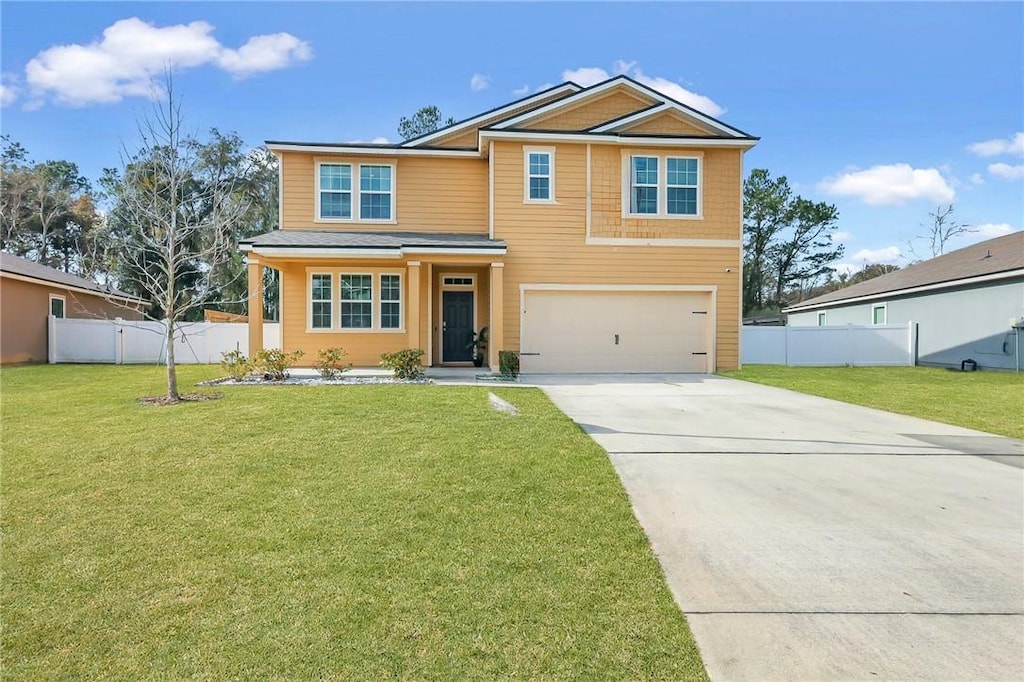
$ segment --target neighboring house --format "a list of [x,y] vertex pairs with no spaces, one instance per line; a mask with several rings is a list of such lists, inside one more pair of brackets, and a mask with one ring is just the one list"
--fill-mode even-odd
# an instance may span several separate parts
[[47,319],[49,315],[61,318],[112,319],[140,320],[146,301],[116,290],[109,291],[97,283],[6,253],[0,253],[0,363],[47,362]]
[[1024,232],[1019,231],[966,247],[873,279],[808,300],[783,310],[792,326],[899,324],[914,322],[918,324],[918,364],[959,366],[964,359],[974,359],[981,367],[1016,369],[1017,344],[1024,350],[1024,330],[1014,326],[1024,326]]
[[[568,82],[401,144],[382,145],[267,141],[280,161],[280,229],[241,242],[249,264],[249,301],[262,300],[262,267],[280,271],[282,339],[285,350],[303,349],[307,363],[320,348],[342,346],[355,365],[377,365],[381,352],[413,347],[425,349],[427,365],[457,365],[470,362],[472,333],[488,326],[487,364],[497,370],[498,350],[520,350],[523,372],[709,372],[737,367],[740,306],[743,154],[758,140],[622,75],[586,89]],[[250,307],[250,349],[263,347],[259,306]]]

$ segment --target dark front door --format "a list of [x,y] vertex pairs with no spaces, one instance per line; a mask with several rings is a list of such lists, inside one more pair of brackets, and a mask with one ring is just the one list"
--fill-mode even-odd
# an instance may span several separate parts
[[443,311],[442,324],[442,362],[468,362],[472,360],[472,350],[471,345],[474,331],[473,326],[473,319],[474,293],[470,291],[443,291],[442,296],[442,307]]

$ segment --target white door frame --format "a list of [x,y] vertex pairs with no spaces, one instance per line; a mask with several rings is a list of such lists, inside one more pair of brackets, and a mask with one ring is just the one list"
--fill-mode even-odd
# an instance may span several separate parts
[[[445,291],[464,292],[470,292],[473,296],[472,306],[473,320],[473,332],[476,333],[477,329],[478,278],[475,272],[443,272],[438,275],[439,289],[439,299],[441,324],[439,328],[439,350],[440,364],[445,364],[444,351],[444,337],[445,325],[443,300]],[[468,285],[462,284],[444,284],[445,277],[456,277],[472,279],[472,284]],[[453,361],[461,363],[464,361]]]

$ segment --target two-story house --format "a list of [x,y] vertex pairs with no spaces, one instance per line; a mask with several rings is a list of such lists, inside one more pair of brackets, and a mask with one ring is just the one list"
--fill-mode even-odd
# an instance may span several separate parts
[[[621,75],[587,88],[568,82],[401,144],[377,145],[269,141],[268,146],[280,159],[280,229],[245,241],[241,246],[248,259],[250,300],[262,300],[262,267],[280,271],[282,347],[305,350],[307,361],[321,348],[343,346],[356,366],[373,366],[384,351],[421,347],[428,366],[469,363],[473,332],[489,327],[487,361],[496,370],[498,350],[520,350],[522,372],[707,372],[737,368],[739,356],[743,155],[758,139]],[[260,306],[250,306],[250,349],[263,348]]]

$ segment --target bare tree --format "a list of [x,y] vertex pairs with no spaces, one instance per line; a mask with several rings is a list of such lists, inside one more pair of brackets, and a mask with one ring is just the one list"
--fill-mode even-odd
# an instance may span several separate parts
[[175,326],[192,310],[214,301],[231,280],[221,274],[237,247],[233,231],[248,209],[248,200],[240,188],[240,178],[225,174],[202,155],[203,145],[184,132],[181,105],[175,98],[170,73],[165,77],[166,96],[150,115],[138,123],[140,139],[138,151],[123,154],[123,168],[112,181],[114,205],[105,242],[107,261],[114,266],[117,286],[148,299],[163,316],[167,372],[167,401],[179,402],[174,350]]
[[938,206],[935,212],[929,212],[928,216],[932,219],[931,225],[925,225],[927,233],[907,242],[908,248],[915,261],[922,261],[915,248],[915,241],[924,240],[929,247],[932,258],[944,254],[947,243],[952,239],[960,235],[977,232],[969,224],[957,222],[951,218],[954,211],[954,205],[950,204],[945,208]]

